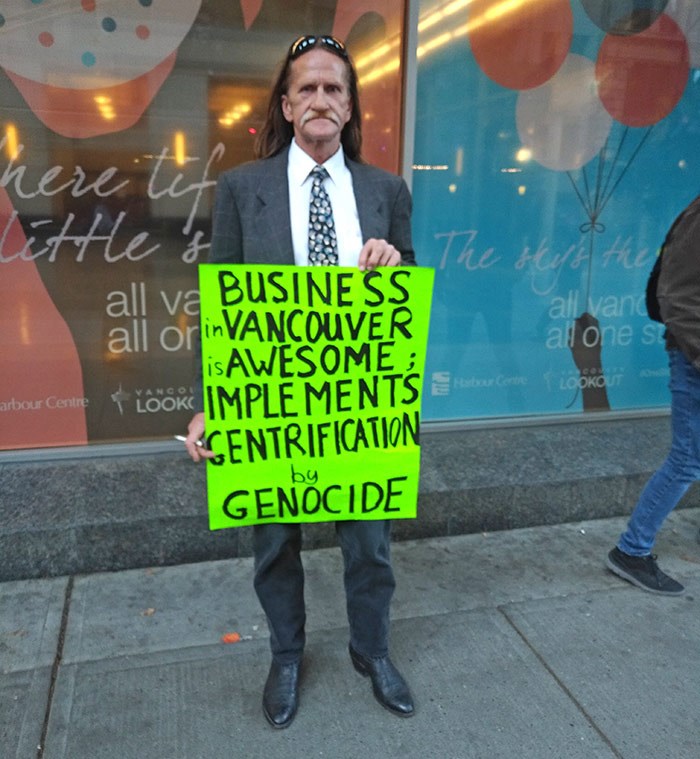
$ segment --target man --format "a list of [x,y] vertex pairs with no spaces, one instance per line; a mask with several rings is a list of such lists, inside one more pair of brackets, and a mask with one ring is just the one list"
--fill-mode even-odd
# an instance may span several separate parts
[[[270,96],[267,118],[256,146],[257,160],[224,173],[217,184],[210,261],[214,263],[357,265],[361,270],[415,263],[410,232],[411,201],[407,187],[401,178],[360,162],[361,120],[356,73],[342,42],[330,36],[305,36],[292,43]],[[335,523],[344,561],[344,576],[350,633],[349,654],[355,670],[370,678],[375,697],[388,710],[400,716],[412,716],[414,708],[410,690],[388,655],[389,607],[395,584],[390,561],[390,523],[385,521],[352,521]],[[272,662],[263,693],[263,712],[274,728],[288,727],[297,712],[305,619],[300,526],[288,524],[254,525],[255,590],[269,622]],[[185,446],[195,461],[214,455],[196,444],[204,433],[204,415],[200,411],[191,420]]]
[[663,246],[663,256],[657,291],[660,314],[666,329],[665,338],[670,367],[672,444],[666,460],[648,481],[617,545],[608,555],[607,566],[612,572],[647,591],[669,595],[681,595],[684,590],[683,585],[663,572],[651,552],[658,530],[692,483],[700,477],[700,199],[698,196],[685,210],[674,224]]

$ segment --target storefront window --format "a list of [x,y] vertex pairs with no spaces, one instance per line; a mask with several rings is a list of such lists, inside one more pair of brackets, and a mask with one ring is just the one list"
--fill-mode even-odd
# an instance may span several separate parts
[[474,419],[639,410],[667,405],[667,368],[661,326],[647,318],[644,301],[645,282],[666,231],[678,213],[697,195],[700,95],[700,6],[690,0],[534,0],[530,3],[505,0],[421,0],[418,33],[417,109],[413,180],[415,245],[422,263],[437,269],[424,398],[425,420]]
[[400,165],[404,3],[383,0],[377,2],[269,0],[140,0],[128,3],[100,3],[77,0],[13,1],[0,7],[0,265],[0,349],[4,365],[0,377],[0,450],[168,438],[184,429],[192,413],[192,347],[198,325],[197,265],[207,258],[213,190],[218,173],[252,158],[255,135],[263,120],[272,74],[293,39],[305,33],[332,33],[345,39],[358,68],[363,106],[366,159],[396,172]]
[[696,157],[700,138],[700,5],[690,0],[418,0],[418,33],[415,124],[402,124],[406,6],[402,1],[154,0],[103,4],[81,0],[12,1],[0,8],[0,347],[5,364],[0,375],[0,450],[168,439],[185,428],[192,411],[192,348],[198,327],[197,265],[207,259],[213,189],[219,172],[251,159],[256,131],[262,123],[270,81],[291,40],[303,33],[332,33],[346,40],[360,75],[366,159],[399,173],[404,130],[416,126],[413,153],[414,242],[419,262],[436,270],[423,414],[425,422],[644,411],[669,402],[662,326],[647,319],[643,290],[654,259],[673,218],[698,194]]

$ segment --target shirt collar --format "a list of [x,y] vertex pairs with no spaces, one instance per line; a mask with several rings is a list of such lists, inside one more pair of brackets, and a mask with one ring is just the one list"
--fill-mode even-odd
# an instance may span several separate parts
[[[317,164],[304,150],[300,148],[295,139],[293,139],[290,146],[288,157],[288,173],[294,185],[299,186],[304,184],[312,170]],[[323,165],[328,172],[331,179],[336,183],[339,175],[345,167],[344,151],[341,145],[336,152]]]

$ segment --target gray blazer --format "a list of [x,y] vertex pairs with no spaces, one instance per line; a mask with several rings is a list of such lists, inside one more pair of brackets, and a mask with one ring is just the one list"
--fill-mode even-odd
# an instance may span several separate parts
[[[209,260],[213,263],[294,264],[294,260],[289,212],[289,195],[287,174],[288,148],[275,156],[239,166],[222,174],[217,185],[213,221],[212,239]],[[345,159],[352,178],[363,242],[371,238],[385,239],[400,251],[403,265],[415,264],[410,225],[411,201],[408,189],[403,179],[378,168]]]
[[[289,207],[289,194],[287,172],[288,148],[272,157],[244,164],[221,174],[216,188],[211,245],[209,263],[294,264],[294,258]],[[416,265],[411,237],[411,197],[405,182],[402,178],[373,166],[345,159],[351,173],[363,242],[371,238],[384,239],[400,251],[403,265]],[[198,343],[195,349],[194,411],[203,411],[201,349]]]

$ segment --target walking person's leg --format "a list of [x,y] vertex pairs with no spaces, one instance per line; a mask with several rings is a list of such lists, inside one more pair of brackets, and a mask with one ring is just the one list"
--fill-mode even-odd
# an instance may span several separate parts
[[670,371],[672,444],[667,458],[646,484],[618,544],[608,555],[607,565],[610,570],[641,588],[657,593],[680,594],[684,587],[660,570],[651,552],[658,532],[668,515],[676,506],[689,487],[700,475],[700,374],[679,350],[669,351]]

